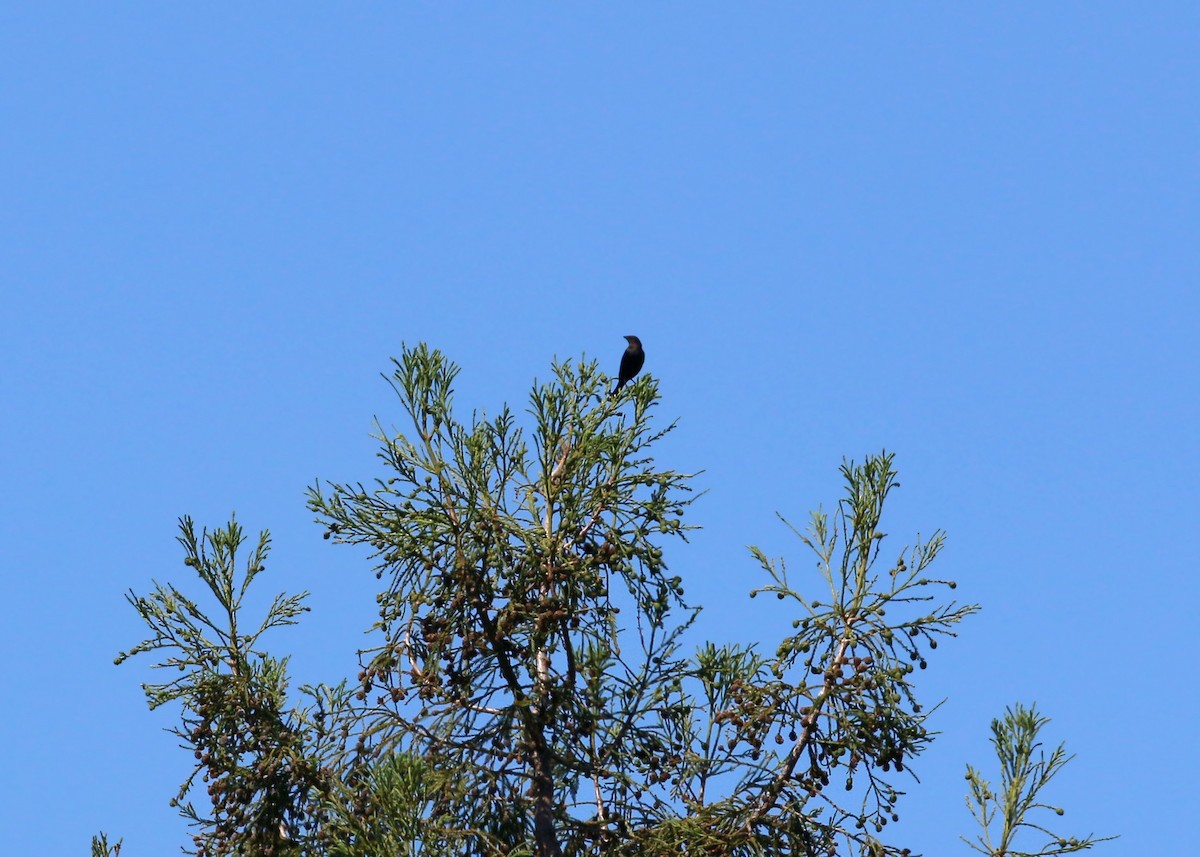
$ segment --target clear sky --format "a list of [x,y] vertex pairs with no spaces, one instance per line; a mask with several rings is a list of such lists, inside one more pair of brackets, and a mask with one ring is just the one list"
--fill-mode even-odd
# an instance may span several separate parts
[[639,334],[677,432],[660,448],[660,464],[703,472],[693,546],[670,554],[711,639],[776,640],[787,622],[744,594],[764,579],[744,547],[752,542],[807,569],[802,547],[777,520],[837,500],[841,457],[894,449],[902,478],[888,529],[898,550],[916,531],[949,530],[940,570],[983,609],[920,675],[927,698],[949,697],[933,722],[945,735],[923,759],[897,835],[928,855],[965,854],[964,763],[988,766],[988,722],[1013,701],[1036,702],[1077,757],[1047,797],[1065,805],[1064,832],[1124,835],[1096,854],[1174,854],[1195,810],[1196,586],[1200,162],[1200,6],[1192,2],[809,4],[9,3],[0,12],[0,475],[5,797],[0,812],[7,854],[81,855],[98,829],[125,836],[128,856],[175,854],[185,828],[167,803],[192,761],[164,731],[173,713],[147,711],[139,687],[147,661],[111,665],[143,632],[122,594],[167,579],[191,585],[174,539],[178,515],[272,530],[275,548],[261,591],[312,591],[306,623],[273,636],[300,681],[335,681],[355,671],[354,651],[372,617],[373,574],[357,553],[325,543],[302,498],[313,479],[358,480],[377,476],[370,421],[400,419],[382,372],[404,342],[428,341],[460,363],[460,414],[523,401],[554,358],[598,357],[615,373],[625,334]]

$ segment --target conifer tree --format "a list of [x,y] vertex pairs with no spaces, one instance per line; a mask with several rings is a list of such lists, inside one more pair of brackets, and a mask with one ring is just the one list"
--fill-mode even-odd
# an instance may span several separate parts
[[907,855],[895,826],[914,766],[933,737],[914,676],[975,607],[948,600],[955,583],[935,577],[931,568],[945,542],[941,531],[886,553],[882,522],[886,498],[898,486],[892,454],[842,464],[845,494],[831,513],[815,512],[798,538],[818,570],[799,576],[754,547],[767,581],[750,595],[773,595],[790,607],[794,621],[757,646],[709,641],[689,651],[683,643],[704,631],[665,550],[688,537],[693,476],[658,465],[652,449],[675,425],[656,426],[657,384],[645,374],[615,395],[595,363],[555,363],[549,381],[533,385],[525,419],[508,409],[459,421],[452,397],[458,368],[436,349],[406,347],[389,378],[407,420],[404,429],[377,428],[383,474],[371,481],[314,484],[307,500],[332,542],[369,547],[380,586],[373,644],[361,653],[355,682],[306,687],[289,703],[287,662],[265,650],[263,633],[299,621],[306,595],[280,595],[257,621],[245,616],[245,591],[265,568],[270,537],[264,532],[240,572],[237,555],[247,539],[236,521],[209,533],[182,519],[180,541],[212,609],[170,583],[129,599],[152,633],[129,653],[159,652],[172,680],[144,686],[151,706],[181,702],[180,738],[196,765],[174,800],[194,826],[193,853],[204,855],[479,855],[483,857],[617,855]]

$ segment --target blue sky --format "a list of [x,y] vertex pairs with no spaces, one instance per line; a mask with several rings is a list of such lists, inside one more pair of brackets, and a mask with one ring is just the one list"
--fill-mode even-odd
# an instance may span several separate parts
[[554,357],[600,357],[614,373],[626,333],[640,334],[677,432],[660,448],[660,464],[703,472],[693,546],[671,553],[711,639],[775,640],[787,622],[743,595],[764,580],[744,546],[808,562],[774,512],[802,523],[808,509],[837,500],[841,457],[894,449],[902,478],[888,529],[897,549],[917,531],[949,530],[940,570],[984,610],[933,658],[920,686],[930,699],[948,696],[897,834],[927,855],[966,853],[963,764],[988,765],[988,721],[1014,701],[1036,702],[1077,757],[1047,797],[1067,807],[1063,831],[1123,835],[1097,854],[1176,853],[1179,821],[1193,813],[1195,748],[1197,442],[1200,12],[1194,3],[744,4],[9,4],[0,15],[0,255],[3,260],[0,570],[4,597],[3,824],[10,853],[81,854],[97,829],[125,836],[127,855],[175,854],[185,828],[167,803],[190,764],[141,697],[146,663],[112,667],[113,656],[142,638],[122,593],[187,578],[174,537],[177,516],[272,530],[275,548],[263,592],[311,590],[312,615],[273,638],[302,682],[352,675],[376,581],[361,556],[326,544],[302,501],[306,484],[376,476],[370,421],[400,419],[382,372],[404,342],[428,341],[463,366],[456,394],[461,412],[521,404]]

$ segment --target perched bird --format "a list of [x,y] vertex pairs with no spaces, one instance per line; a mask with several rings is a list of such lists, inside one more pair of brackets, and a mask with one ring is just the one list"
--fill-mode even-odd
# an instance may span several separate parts
[[628,335],[624,337],[627,341],[628,345],[621,359],[617,384],[610,395],[614,395],[641,370],[645,359],[645,355],[640,339],[636,336]]

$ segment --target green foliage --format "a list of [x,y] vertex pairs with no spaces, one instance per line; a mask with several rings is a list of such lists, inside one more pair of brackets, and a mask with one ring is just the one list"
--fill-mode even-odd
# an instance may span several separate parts
[[[751,550],[774,581],[753,594],[769,593],[798,607],[793,634],[782,641],[734,705],[717,711],[716,721],[753,722],[747,736],[756,753],[773,730],[777,741],[786,732],[787,751],[759,774],[752,774],[738,791],[757,794],[750,817],[768,831],[777,824],[769,814],[774,807],[789,807],[783,818],[801,819],[807,837],[832,854],[841,841],[855,854],[907,853],[876,838],[890,822],[898,821],[897,803],[903,792],[895,781],[931,741],[926,722],[930,711],[918,700],[910,678],[916,668],[926,669],[928,655],[959,622],[979,608],[936,601],[935,589],[955,589],[955,582],[930,578],[927,571],[945,543],[939,530],[923,543],[919,538],[882,569],[879,565],[885,534],[880,530],[886,497],[897,485],[892,454],[883,453],[857,465],[850,461],[841,466],[847,493],[832,516],[820,511],[812,514],[807,533],[792,529],[814,555],[828,595],[813,599],[791,586],[784,561],[773,562],[755,547]],[[827,786],[839,785],[847,796],[834,798]],[[774,837],[770,844],[777,849],[785,843]]]
[[[983,830],[974,842],[963,838],[971,848],[990,857],[1046,857],[1091,849],[1094,844],[1114,838],[1068,837],[1054,833],[1032,818],[1036,810],[1045,810],[1063,816],[1063,808],[1041,802],[1040,794],[1050,781],[1074,757],[1066,755],[1065,744],[1060,744],[1047,756],[1037,738],[1049,719],[1039,715],[1034,706],[1026,708],[1018,704],[1006,710],[1004,718],[991,721],[992,743],[1000,763],[1000,786],[998,792],[969,764],[966,775],[971,791],[967,799],[968,807]],[[1022,830],[1043,833],[1048,839],[1037,851],[1015,850],[1015,841]]]
[[91,839],[91,853],[92,857],[119,857],[122,846],[122,841],[118,840],[115,844],[110,846],[106,834],[102,832]]
[[171,584],[129,599],[152,633],[127,655],[156,651],[172,680],[143,686],[151,707],[179,701],[182,725],[173,730],[197,761],[175,800],[195,828],[194,854],[466,857],[706,854],[717,855],[907,855],[907,849],[884,841],[916,759],[933,738],[912,676],[975,607],[940,599],[955,585],[928,573],[945,540],[940,530],[882,563],[884,502],[897,483],[890,453],[842,465],[847,490],[832,516],[818,511],[799,538],[816,558],[819,592],[789,578],[785,562],[751,549],[771,580],[761,589],[793,608],[793,626],[769,647],[704,642],[692,656],[681,652],[681,636],[698,618],[664,559],[667,545],[687,538],[692,476],[657,466],[649,450],[675,426],[654,427],[657,385],[646,375],[616,394],[595,363],[562,363],[530,392],[526,421],[508,409],[459,422],[452,407],[456,366],[435,349],[406,347],[389,378],[408,420],[403,430],[377,428],[384,474],[371,483],[317,483],[307,497],[329,540],[369,548],[380,584],[371,646],[360,654],[356,683],[300,688],[301,705],[288,704],[286,661],[268,655],[261,638],[267,630],[297,622],[305,595],[278,595],[258,622],[245,622],[247,588],[264,569],[270,539],[264,532],[239,576],[235,557],[246,540],[236,522],[201,536],[184,517],[179,541],[216,610],[207,610]]
[[619,838],[614,819],[633,818],[676,764],[662,703],[687,666],[677,653],[677,638],[695,614],[684,605],[681,578],[669,576],[657,537],[686,535],[681,515],[691,501],[686,475],[655,468],[646,450],[673,427],[651,428],[654,388],[645,378],[614,399],[606,395],[609,382],[593,364],[555,364],[553,379],[532,389],[529,410],[536,424],[528,439],[509,410],[462,425],[453,417],[452,384],[458,369],[438,352],[421,346],[406,352],[390,379],[411,421],[411,434],[380,432],[381,456],[392,475],[370,486],[334,484],[310,491],[310,503],[336,541],[370,545],[387,588],[379,595],[379,643],[362,665],[359,698],[368,704],[357,752],[382,756],[398,747],[460,774],[440,789],[430,837],[468,842],[482,853],[510,853],[523,839],[528,818],[541,849],[560,837],[579,849],[596,849]]
[[431,809],[431,783],[435,777],[422,758],[407,753],[397,753],[380,758],[372,767],[364,770],[365,782],[355,791],[353,811],[346,813],[335,802],[329,805],[333,816],[321,839],[328,844],[329,857],[371,857],[382,854],[398,857],[415,857],[422,852],[421,846],[423,819]]
[[[152,632],[152,636],[115,660],[119,664],[136,653],[166,652],[156,667],[178,673],[172,680],[142,685],[151,709],[176,700],[182,703],[182,725],[171,730],[197,760],[191,775],[185,780],[173,802],[199,830],[193,839],[194,853],[206,857],[239,854],[281,855],[299,853],[294,831],[307,821],[309,800],[322,788],[323,775],[315,755],[323,743],[318,729],[306,717],[286,710],[286,660],[277,660],[259,648],[262,635],[270,628],[293,624],[302,612],[304,595],[277,597],[251,633],[243,633],[243,603],[249,586],[265,568],[270,536],[264,531],[239,576],[236,557],[246,538],[235,519],[222,529],[197,535],[191,518],[182,518],[178,540],[185,549],[185,565],[194,569],[216,603],[216,619],[175,586],[157,584],[148,598],[129,592],[127,599]],[[198,810],[189,798],[198,780],[206,785],[207,811]]]

